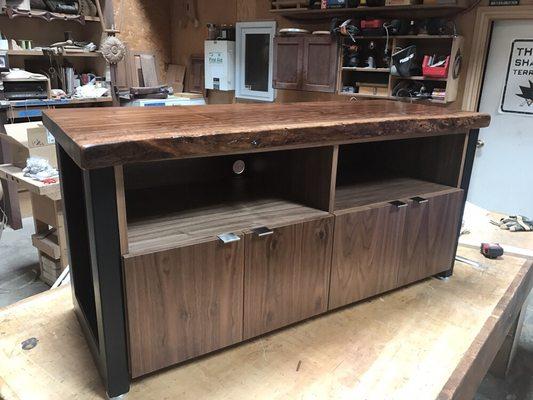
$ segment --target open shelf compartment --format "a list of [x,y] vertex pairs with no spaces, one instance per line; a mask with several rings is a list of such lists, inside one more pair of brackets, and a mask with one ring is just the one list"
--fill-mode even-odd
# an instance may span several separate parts
[[[254,228],[265,226],[271,228],[308,221],[328,215],[331,198],[330,193],[333,146],[313,149],[293,150],[216,157],[176,160],[125,166],[124,171],[129,250],[129,254],[143,254],[211,240],[224,233],[244,233]],[[238,162],[245,166],[241,174],[234,173]]]
[[334,212],[399,200],[404,200],[417,196],[421,196],[456,189],[459,185],[462,161],[460,148],[464,145],[465,135],[459,134],[439,137],[408,139],[347,145],[340,145],[339,150],[337,176],[335,193]]

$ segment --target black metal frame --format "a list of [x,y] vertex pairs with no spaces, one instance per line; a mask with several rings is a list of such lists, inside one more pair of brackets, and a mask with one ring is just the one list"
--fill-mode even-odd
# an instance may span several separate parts
[[464,195],[461,207],[460,216],[457,228],[457,239],[455,244],[455,248],[453,253],[454,257],[450,269],[439,274],[437,276],[444,278],[450,277],[453,273],[455,261],[455,255],[456,255],[459,242],[460,233],[462,228],[462,223],[471,177],[479,134],[479,129],[475,129],[469,131],[466,147],[466,152],[463,167],[462,177],[460,187],[464,190]]
[[58,143],[56,147],[61,179],[61,192],[66,225],[68,247],[70,251],[70,269],[75,311],[103,380],[108,398],[118,397],[128,392],[131,380],[127,352],[125,313],[123,293],[122,268],[116,198],[116,187],[114,171],[112,167],[90,170],[81,170]]

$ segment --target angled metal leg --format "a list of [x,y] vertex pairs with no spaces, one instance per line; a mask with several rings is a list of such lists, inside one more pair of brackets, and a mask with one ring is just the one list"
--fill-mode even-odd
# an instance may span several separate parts
[[73,295],[77,315],[103,379],[107,396],[112,399],[129,392],[130,378],[127,354],[125,316],[122,282],[122,271],[115,189],[114,168],[107,168],[87,171],[81,170],[58,144],[57,150],[61,176],[62,193],[70,255]]

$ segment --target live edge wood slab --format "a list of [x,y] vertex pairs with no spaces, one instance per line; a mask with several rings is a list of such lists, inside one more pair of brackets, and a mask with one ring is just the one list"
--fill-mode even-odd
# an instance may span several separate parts
[[470,112],[459,112],[436,106],[383,100],[379,101],[293,103],[289,104],[243,104],[158,108],[116,108],[48,110],[43,113],[43,121],[59,143],[80,168],[87,169],[106,167],[134,162],[151,161],[163,159],[258,151],[263,149],[294,148],[301,146],[336,144],[392,138],[406,138],[415,136],[451,134],[489,126],[490,115]]

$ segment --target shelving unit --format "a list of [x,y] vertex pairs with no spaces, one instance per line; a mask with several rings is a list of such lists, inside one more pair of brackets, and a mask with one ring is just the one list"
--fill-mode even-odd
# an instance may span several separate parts
[[419,18],[442,17],[451,17],[466,9],[467,5],[458,4],[456,5],[423,5],[382,6],[384,7],[367,7],[363,6],[355,8],[315,9],[274,9],[270,10],[271,13],[295,20],[328,20],[337,17],[373,17],[396,18]]
[[[361,67],[344,67],[344,54],[340,54],[339,69],[337,81],[338,88],[337,93],[343,95],[366,98],[388,98],[392,99],[403,98],[394,96],[394,89],[398,83],[403,81],[422,82],[428,86],[428,90],[435,88],[445,89],[446,94],[444,99],[429,99],[432,103],[445,104],[455,101],[457,94],[460,69],[462,44],[463,40],[461,36],[447,35],[400,35],[390,37],[389,54],[392,54],[393,49],[405,47],[412,44],[417,46],[416,63],[421,65],[423,56],[427,54],[450,55],[448,74],[445,78],[421,76],[408,76],[404,77],[391,74],[390,69],[382,67],[373,69]],[[342,92],[345,86],[359,87],[360,86],[382,88],[377,90],[377,94]],[[361,42],[363,47],[371,40],[383,45],[387,39],[386,36],[356,36],[356,40]],[[458,70],[454,67],[456,62],[460,64]],[[386,94],[383,89],[386,85]],[[388,62],[392,65],[392,59]],[[408,100],[409,97],[402,97]]]

